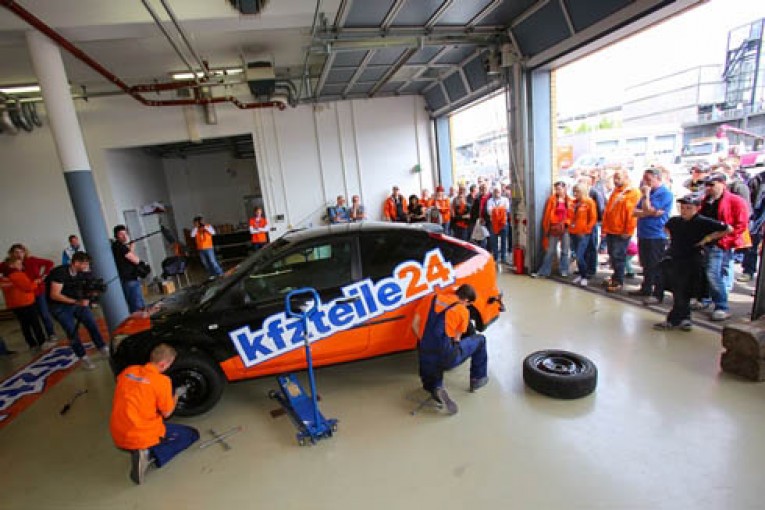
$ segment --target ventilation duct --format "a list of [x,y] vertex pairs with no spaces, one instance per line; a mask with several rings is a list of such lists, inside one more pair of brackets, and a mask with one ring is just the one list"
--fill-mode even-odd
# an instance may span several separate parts
[[266,6],[270,0],[229,0],[232,6],[243,14],[247,15],[256,14],[260,13]]
[[274,94],[276,83],[275,74],[272,63],[260,61],[247,64],[245,72],[246,80],[252,94],[257,98],[263,98],[268,99]]

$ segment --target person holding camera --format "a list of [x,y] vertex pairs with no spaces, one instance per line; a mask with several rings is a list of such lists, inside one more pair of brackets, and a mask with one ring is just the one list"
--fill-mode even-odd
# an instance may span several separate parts
[[164,422],[174,411],[179,399],[185,394],[186,386],[181,386],[173,392],[171,379],[164,374],[173,363],[178,353],[171,345],[159,344],[152,349],[148,363],[144,365],[133,365],[126,368],[119,374],[114,395],[110,424],[111,435],[116,446],[131,453],[131,466],[130,477],[136,485],[143,483],[148,468],[152,463],[158,468],[163,466],[175,456],[199,439],[199,433],[194,427]]
[[199,254],[201,262],[210,277],[213,278],[221,275],[223,272],[215,256],[212,239],[215,234],[215,230],[210,224],[204,224],[202,216],[198,216],[193,219],[194,227],[191,232],[191,236],[195,239],[197,250]]
[[112,252],[114,257],[122,287],[129,308],[130,314],[145,308],[144,300],[139,278],[142,274],[146,275],[144,268],[148,267],[134,252],[134,245],[131,241],[125,225],[118,225],[113,228],[114,238],[112,245]]
[[69,265],[58,266],[51,270],[46,281],[50,312],[56,320],[63,328],[69,339],[71,347],[86,369],[90,370],[96,368],[86,353],[78,333],[79,325],[83,323],[96,347],[106,356],[110,355],[96,323],[89,305],[96,293],[93,289],[94,285],[88,285],[93,281],[90,271],[90,256],[84,252],[78,252],[73,254]]

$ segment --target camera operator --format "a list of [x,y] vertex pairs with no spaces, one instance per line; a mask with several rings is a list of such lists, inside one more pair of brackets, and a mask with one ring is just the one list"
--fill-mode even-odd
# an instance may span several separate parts
[[127,228],[123,225],[118,225],[113,228],[114,238],[112,245],[112,251],[115,261],[120,279],[124,295],[128,305],[130,313],[143,310],[145,307],[141,286],[139,280],[139,273],[141,265],[145,265],[133,251],[134,245],[130,240]]
[[80,359],[86,369],[96,368],[87,355],[78,334],[78,327],[80,323],[85,326],[97,348],[105,355],[109,354],[108,348],[105,344],[96,324],[93,314],[89,307],[91,299],[95,296],[89,283],[93,281],[90,272],[90,256],[83,252],[77,252],[72,256],[70,264],[55,267],[49,274],[47,278],[47,294],[51,314],[63,328],[75,353]]

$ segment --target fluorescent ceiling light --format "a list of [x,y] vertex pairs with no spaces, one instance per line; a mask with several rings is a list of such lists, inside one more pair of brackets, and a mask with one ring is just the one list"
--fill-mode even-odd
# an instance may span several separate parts
[[7,94],[15,94],[36,93],[40,92],[40,85],[24,85],[22,86],[16,86],[0,87],[0,92]]
[[[243,73],[243,68],[226,68],[224,69],[214,69],[210,70],[210,75],[219,77],[222,76],[235,75]],[[201,71],[196,73],[186,72],[181,72],[171,73],[172,79],[177,80],[191,80],[195,78],[201,78],[205,75]]]

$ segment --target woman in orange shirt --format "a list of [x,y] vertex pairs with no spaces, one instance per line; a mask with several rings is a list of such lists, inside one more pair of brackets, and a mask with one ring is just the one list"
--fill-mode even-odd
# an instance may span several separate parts
[[597,220],[597,207],[594,201],[588,196],[589,192],[586,185],[582,183],[579,183],[573,186],[574,203],[573,201],[573,216],[568,231],[571,238],[572,247],[577,263],[577,275],[573,282],[582,286],[587,286],[588,282],[587,277],[587,267],[586,254],[592,232]]
[[557,251],[558,244],[562,245],[559,263],[559,270],[562,277],[567,277],[570,263],[569,254],[570,239],[568,230],[572,217],[572,202],[567,193],[566,183],[558,180],[553,187],[553,193],[546,203],[542,226],[548,242],[547,249],[542,264],[537,272],[530,274],[533,278],[550,276],[553,258]]
[[450,235],[451,209],[451,202],[444,192],[444,187],[439,185],[436,189],[436,194],[432,204],[439,212],[441,216],[441,225],[445,234]]
[[2,288],[7,308],[13,311],[21,326],[23,336],[31,351],[35,352],[41,349],[46,340],[40,321],[40,316],[35,301],[35,291],[37,286],[23,271],[22,258],[7,258],[6,263],[6,276],[2,280]]

